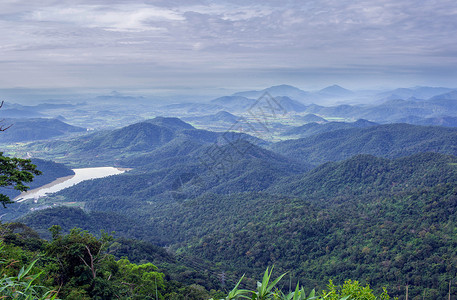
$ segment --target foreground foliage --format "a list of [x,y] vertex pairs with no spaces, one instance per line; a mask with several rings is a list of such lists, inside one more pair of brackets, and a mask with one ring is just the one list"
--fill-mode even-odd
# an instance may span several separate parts
[[1,299],[154,299],[169,299],[168,294],[173,291],[181,289],[183,285],[167,282],[164,278],[164,274],[154,265],[148,262],[137,264],[132,263],[126,258],[116,260],[114,256],[108,252],[108,245],[112,243],[112,237],[104,233],[98,238],[80,229],[74,228],[69,234],[61,235],[59,225],[51,228],[53,239],[49,242],[38,239],[34,234],[24,234],[26,228],[11,224],[0,224],[0,293]]
[[[35,260],[27,266],[22,266],[17,275],[12,276],[8,276],[2,272],[3,277],[0,280],[0,299],[13,299],[22,300],[31,299],[42,300],[47,299],[54,300],[57,296],[57,292],[36,284],[37,279],[39,278],[42,272],[32,275],[30,273],[35,264],[39,260]],[[3,241],[0,240],[0,254],[2,258],[4,254],[4,248]],[[6,263],[6,260],[0,258],[0,271],[4,268],[2,265]],[[11,264],[5,267],[10,268]]]
[[[76,228],[72,229],[69,234],[62,234],[59,226],[50,227],[52,234],[52,240],[48,242],[40,239],[26,226],[14,223],[12,224],[0,224],[0,299],[52,299],[83,299],[183,299],[192,300],[213,298],[218,299],[224,294],[220,291],[209,291],[195,282],[188,285],[173,281],[153,264],[145,261],[139,264],[131,263],[127,257],[117,259],[109,252],[120,245],[117,241],[113,243],[112,237],[102,232],[101,237],[97,238],[86,231]],[[340,299],[390,299],[385,291],[377,298],[373,296],[373,292],[368,286],[362,287],[357,282],[347,281],[341,288],[330,283],[327,290],[318,295],[314,290],[308,294],[297,284],[296,290],[285,294],[277,285],[286,274],[281,275],[273,280],[272,278],[273,268],[267,268],[261,282],[258,281],[256,290],[239,289],[243,276],[224,299],[247,299],[258,300],[279,299],[283,300]]]
[[303,287],[300,287],[298,283],[294,291],[291,291],[286,294],[275,286],[287,274],[283,274],[271,282],[270,281],[273,269],[267,268],[261,282],[257,282],[257,289],[255,290],[238,289],[239,286],[244,276],[240,280],[225,298],[220,300],[244,299],[259,300],[317,300],[321,299],[336,300],[348,300],[352,299],[367,300],[386,300],[390,298],[385,289],[383,291],[379,296],[375,296],[369,286],[361,286],[358,281],[346,280],[342,286],[335,286],[331,280],[327,286],[328,290],[323,290],[320,295],[316,294],[315,290],[313,290],[307,295]]

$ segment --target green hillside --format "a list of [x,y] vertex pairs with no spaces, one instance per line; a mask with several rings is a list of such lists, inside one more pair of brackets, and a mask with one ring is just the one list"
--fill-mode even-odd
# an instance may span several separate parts
[[323,133],[328,132],[345,129],[356,128],[365,128],[373,126],[378,125],[377,123],[367,121],[367,120],[360,119],[360,120],[351,123],[341,122],[330,122],[322,124],[317,123],[316,121],[300,126],[288,130],[282,134],[284,136],[305,137]]
[[[188,198],[193,198],[202,193],[230,194],[251,191],[260,192],[284,177],[304,172],[310,168],[295,162],[245,141],[238,142],[220,147],[220,151],[209,156],[214,146],[201,147],[193,152],[194,158],[182,164],[174,160],[175,165],[165,168],[154,168],[156,162],[152,161],[149,166],[146,161],[143,167],[129,173],[90,181],[86,181],[57,193],[54,197],[63,196],[67,202],[84,202],[87,209],[95,211],[110,211],[124,214],[130,217],[136,217],[140,216],[147,218],[164,209],[164,205],[172,209],[175,205],[179,205]],[[243,153],[238,152],[243,148]],[[167,162],[162,162],[163,167]]]
[[[113,177],[79,185],[60,193],[68,199],[86,201],[86,207],[92,211],[114,212],[125,216],[127,225],[135,217],[145,223],[140,237],[164,245],[170,245],[178,252],[210,261],[230,273],[253,275],[274,264],[280,271],[292,270],[292,278],[299,279],[304,286],[324,288],[323,283],[332,278],[337,282],[356,277],[378,290],[385,285],[393,295],[403,294],[405,284],[409,285],[411,295],[420,295],[424,292],[432,299],[446,294],[446,279],[456,275],[457,239],[455,235],[457,178],[457,158],[433,153],[426,153],[392,160],[366,155],[359,155],[345,161],[325,164],[309,172],[295,170],[293,175],[280,174],[277,181],[270,182],[268,188],[246,193],[247,186],[226,194],[224,189],[211,189],[206,193],[188,194],[183,198],[176,197],[160,198],[158,186],[150,183],[169,173],[117,176],[121,181],[113,181]],[[43,213],[54,214],[50,210],[29,215],[23,221],[38,228],[45,228],[50,225],[51,215],[43,219]],[[92,218],[89,227],[100,228],[97,218]],[[236,187],[236,181],[245,182],[243,176],[228,186]],[[133,228],[142,228],[132,226],[131,236],[139,235]],[[194,185],[203,184],[194,181]]]
[[403,193],[421,188],[428,188],[442,184],[452,184],[457,182],[455,160],[454,156],[448,156],[436,153],[421,153],[410,156],[393,160],[367,155],[358,155],[342,162],[330,162],[322,165],[303,175],[297,175],[292,178],[285,178],[278,184],[270,187],[269,192],[299,196],[323,197],[323,201],[329,197],[343,196],[347,197],[370,193]]
[[270,147],[274,151],[291,158],[298,159],[304,162],[317,165],[330,161],[339,161],[358,154],[369,154],[382,157],[393,158],[410,155],[423,152],[435,152],[447,154],[457,155],[457,129],[440,127],[411,125],[407,124],[390,124],[386,125],[381,125],[364,128],[356,128],[332,131],[304,138],[276,143]]
[[208,115],[192,117],[184,117],[183,120],[191,122],[195,122],[203,124],[210,124],[227,123],[232,124],[236,122],[236,121],[240,118],[228,112],[224,111],[220,111],[217,113],[212,115]]
[[[190,141],[195,147],[218,143],[227,144],[239,140],[246,140],[261,145],[266,145],[267,143],[257,138],[242,133],[228,132],[215,132],[197,129],[177,118],[170,118],[158,117],[153,119],[134,124],[115,130],[97,132],[69,140],[59,140],[47,142],[37,142],[23,147],[21,152],[30,152],[36,157],[50,159],[80,167],[101,166],[111,165],[128,167],[137,166],[139,162],[156,153],[168,152],[170,148],[182,147],[187,148]],[[170,158],[170,156],[161,157],[159,159]]]
[[6,119],[2,120],[2,124],[5,124],[10,127],[0,135],[0,143],[11,143],[32,141],[39,140],[45,140],[70,134],[72,133],[85,132],[85,128],[73,126],[56,119],[36,118],[31,119]]

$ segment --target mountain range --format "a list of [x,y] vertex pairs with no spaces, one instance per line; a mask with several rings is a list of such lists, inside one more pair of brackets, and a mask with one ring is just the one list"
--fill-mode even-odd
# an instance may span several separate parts
[[400,88],[378,94],[378,98],[389,100],[398,99],[402,99],[404,100],[412,98],[421,99],[428,99],[436,96],[441,97],[440,95],[453,91],[454,90],[450,88],[438,87],[417,87],[413,88]]
[[71,140],[63,140],[35,142],[25,147],[26,151],[40,157],[47,158],[60,157],[58,162],[65,162],[82,166],[103,166],[107,164],[129,167],[137,159],[141,159],[157,152],[162,159],[169,158],[162,153],[167,152],[182,151],[192,145],[200,146],[218,143],[222,145],[231,143],[238,140],[246,140],[259,145],[265,145],[269,143],[244,133],[230,132],[219,132],[197,129],[177,118],[156,117],[145,121],[126,126],[120,129],[100,131],[75,138]]
[[[273,264],[278,272],[290,271],[288,285],[295,285],[298,281],[307,288],[324,288],[330,278],[340,283],[349,278],[361,280],[380,292],[385,285],[392,296],[401,296],[406,285],[412,298],[443,299],[448,293],[448,280],[457,274],[456,234],[457,204],[457,128],[415,125],[397,122],[452,125],[457,117],[457,101],[452,90],[418,88],[398,91],[410,99],[390,99],[374,105],[351,105],[321,106],[296,98],[300,97],[354,97],[356,93],[334,85],[318,92],[307,92],[285,85],[259,91],[253,91],[216,99],[209,103],[173,105],[170,111],[192,111],[185,120],[174,117],[155,117],[115,129],[90,132],[84,135],[17,145],[15,151],[76,166],[116,166],[132,168],[124,174],[86,181],[41,199],[39,203],[23,202],[2,214],[4,219],[16,218],[44,233],[51,225],[61,225],[66,232],[76,225],[93,232],[101,229],[118,231],[117,236],[142,239],[188,259],[207,263],[216,274],[252,277]],[[262,128],[262,118],[248,114],[258,103],[253,94],[267,91],[286,112]],[[70,168],[51,162],[35,160],[38,167],[56,174],[68,174]],[[228,130],[214,131],[206,129],[212,124],[224,123]],[[262,140],[269,130],[276,134],[276,139]],[[200,267],[199,271],[204,274],[208,268]]]
[[[330,86],[318,91],[307,92],[288,85],[280,85],[261,90],[241,92],[228,96],[219,97],[207,103],[189,103],[163,107],[162,113],[171,112],[178,116],[192,114],[192,118],[214,114],[222,110],[240,116],[249,114],[254,106],[263,105],[258,101],[262,95],[268,95],[274,97],[276,105],[280,105],[290,118],[298,121],[301,116],[308,114],[313,114],[325,119],[334,119],[351,120],[364,119],[378,123],[410,122],[417,125],[439,125],[440,119],[457,117],[457,98],[455,89],[447,88],[420,87],[408,89],[399,89],[381,93],[355,92],[336,85]],[[441,122],[444,126],[454,126],[452,122]],[[365,104],[350,104],[364,101]],[[211,126],[209,120],[205,125]]]

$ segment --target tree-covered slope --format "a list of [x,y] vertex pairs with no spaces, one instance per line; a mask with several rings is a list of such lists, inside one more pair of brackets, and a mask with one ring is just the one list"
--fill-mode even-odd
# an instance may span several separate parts
[[50,239],[51,235],[48,229],[53,225],[58,225],[62,227],[63,232],[68,233],[72,228],[77,227],[97,234],[102,230],[109,233],[115,232],[116,237],[119,237],[142,240],[148,240],[157,244],[161,241],[150,237],[148,226],[140,220],[133,218],[129,218],[121,214],[98,212],[86,212],[77,207],[69,207],[59,206],[50,209],[40,210],[18,219],[19,222],[22,222],[35,229],[43,238]]
[[219,111],[218,113],[210,115],[199,116],[185,117],[181,118],[186,121],[206,124],[210,123],[211,124],[216,124],[221,122],[224,123],[228,123],[232,124],[236,122],[236,121],[240,118],[226,111]]
[[410,297],[421,296],[423,292],[431,299],[442,298],[447,292],[445,281],[456,276],[456,251],[457,241],[455,237],[456,207],[455,186],[445,185],[427,189],[423,188],[407,194],[374,197],[364,196],[332,199],[335,204],[332,208],[317,208],[306,202],[289,200],[280,202],[276,199],[267,206],[260,206],[260,212],[256,214],[256,218],[250,217],[248,222],[237,221],[240,227],[229,227],[225,230],[213,231],[202,238],[186,250],[217,263],[231,265],[226,267],[241,268],[245,271],[273,263],[279,268],[298,266],[292,275],[307,286],[315,285],[324,278],[361,278],[375,288],[385,285],[397,295],[403,294],[404,286],[410,284]]
[[420,153],[410,156],[391,160],[370,155],[357,155],[347,160],[340,162],[332,162],[326,163],[304,174],[294,176],[287,178],[269,188],[268,192],[298,196],[315,197],[325,200],[332,197],[341,196],[346,197],[372,193],[403,193],[421,188],[428,188],[442,184],[457,184],[457,168],[455,164],[455,157],[436,153]]
[[[176,230],[180,231],[190,227],[199,232],[199,225],[191,218],[192,214],[203,216],[222,214],[216,220],[225,220],[214,225],[214,231],[207,228],[212,223],[209,218],[204,221],[207,233],[185,250],[217,263],[227,264],[234,268],[241,268],[245,271],[270,264],[287,269],[294,265],[300,265],[293,275],[311,287],[324,278],[362,278],[372,286],[386,285],[398,295],[408,283],[412,297],[426,294],[430,300],[445,295],[447,290],[442,280],[456,275],[457,239],[454,234],[457,217],[457,175],[456,158],[435,154],[423,154],[394,160],[381,159],[370,156],[361,156],[336,164],[327,164],[303,181],[298,181],[297,187],[305,186],[294,197],[259,195],[234,195],[222,198],[215,196],[196,199],[187,211],[201,211],[181,216],[183,229],[175,222]],[[277,190],[293,178],[277,184]],[[227,224],[226,218],[234,220]]]
[[295,127],[287,131],[282,134],[284,136],[305,137],[323,133],[328,132],[345,129],[356,128],[365,128],[373,126],[378,125],[377,123],[367,121],[366,120],[361,119],[351,123],[341,122],[330,122],[322,124],[315,122],[309,123],[301,126]]
[[308,114],[303,116],[297,115],[296,115],[293,117],[294,119],[303,123],[313,123],[311,122],[320,123],[324,123],[328,122],[327,120],[321,117],[314,114]]
[[[185,185],[194,186],[207,183],[183,179],[183,186],[177,186],[176,193],[184,193],[184,198],[171,194],[167,199],[154,196],[154,177],[149,174],[139,174],[111,184],[100,181],[71,188],[60,194],[74,200],[85,196],[86,205],[93,211],[114,211],[131,219],[133,215],[144,223],[146,229],[143,233],[149,240],[166,245],[185,254],[206,259],[226,270],[250,274],[261,272],[266,266],[274,264],[279,270],[293,270],[291,277],[298,279],[307,287],[315,287],[331,278],[341,282],[346,278],[357,278],[377,289],[386,285],[395,295],[400,295],[408,283],[412,297],[421,295],[424,291],[430,300],[446,295],[446,280],[457,275],[457,239],[455,235],[457,216],[457,158],[435,153],[425,153],[391,160],[367,155],[359,155],[345,161],[325,164],[309,172],[295,171],[290,177],[283,173],[265,189],[242,192],[247,187],[229,192],[212,188],[205,193],[185,193]],[[41,222],[42,226],[48,226],[46,218],[37,218],[37,213],[27,217],[26,222]],[[249,155],[263,157],[268,161],[276,157],[268,152],[255,151]],[[140,191],[131,193],[122,190],[135,182]],[[167,177],[168,171],[160,174],[156,178]],[[283,158],[276,158],[277,164],[281,166]],[[223,181],[230,182],[228,173]],[[247,164],[245,169],[251,169],[252,165]]]
[[2,124],[5,124],[10,127],[0,135],[0,143],[7,143],[24,142],[38,140],[45,140],[66,135],[71,133],[84,132],[87,130],[84,128],[73,126],[56,119],[36,118],[32,119],[6,119],[2,120]]
[[434,152],[457,155],[457,129],[453,128],[419,126],[404,124],[391,124],[387,125],[382,125],[365,128],[356,128],[333,131],[315,135],[305,138],[275,143],[270,149],[285,156],[301,160],[304,162],[318,165],[330,161],[339,161],[358,154],[369,154],[382,157],[392,158],[411,155],[416,153],[427,152]]
[[164,168],[154,168],[155,161],[150,162],[152,168],[149,168],[145,160],[145,166],[129,173],[90,181],[86,181],[57,193],[55,197],[63,196],[68,202],[84,202],[87,209],[95,211],[110,211],[124,214],[130,217],[142,217],[147,218],[170,209],[188,199],[204,193],[228,194],[252,191],[260,192],[283,177],[307,171],[309,167],[286,158],[245,141],[238,142],[217,147],[213,145],[199,148],[193,152],[193,157],[184,163],[165,167],[166,162],[161,162]]
[[[261,145],[268,144],[262,140],[243,133],[227,132],[216,132],[198,129],[176,118],[157,117],[153,119],[137,123],[115,130],[98,132],[68,140],[60,140],[48,142],[36,142],[23,148],[23,152],[32,152],[35,157],[51,159],[79,166],[103,166],[110,165],[130,167],[135,167],[146,159],[157,157],[153,152],[166,154],[172,148],[189,148],[189,142],[196,147],[217,143],[226,144],[239,140],[246,140]],[[159,159],[170,158],[172,156],[160,156]]]

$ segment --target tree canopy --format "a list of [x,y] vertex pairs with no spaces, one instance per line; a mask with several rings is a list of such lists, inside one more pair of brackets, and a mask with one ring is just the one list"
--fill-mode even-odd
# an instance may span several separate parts
[[[40,175],[41,171],[37,170],[35,165],[31,163],[31,160],[4,156],[2,151],[0,154],[0,187],[11,188],[21,191],[26,191],[29,187],[24,184],[32,181],[35,175]],[[0,202],[5,209],[7,204],[15,203],[10,199],[10,197],[4,194],[0,194]]]

